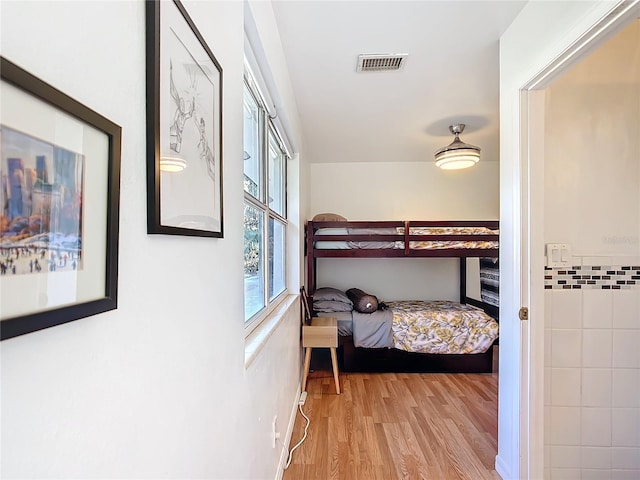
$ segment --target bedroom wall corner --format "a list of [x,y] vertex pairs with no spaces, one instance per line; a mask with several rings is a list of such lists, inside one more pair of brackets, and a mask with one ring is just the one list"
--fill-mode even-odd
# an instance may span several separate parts
[[497,220],[499,213],[499,162],[484,161],[472,168],[458,171],[444,171],[437,168],[433,162],[367,162],[311,163],[311,213],[334,212],[342,215],[351,220]]

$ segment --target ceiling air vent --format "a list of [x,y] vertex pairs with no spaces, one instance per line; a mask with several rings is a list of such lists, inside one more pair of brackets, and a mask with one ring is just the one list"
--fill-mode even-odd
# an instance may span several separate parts
[[404,53],[402,54],[363,54],[358,56],[357,72],[374,71],[383,71],[398,70],[405,65],[407,55],[409,54]]

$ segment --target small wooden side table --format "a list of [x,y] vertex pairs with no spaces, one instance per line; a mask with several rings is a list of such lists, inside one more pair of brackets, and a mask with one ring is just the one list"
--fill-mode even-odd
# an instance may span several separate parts
[[306,391],[306,384],[310,366],[311,354],[313,348],[317,347],[330,348],[334,378],[336,389],[336,393],[340,395],[337,355],[336,349],[338,345],[337,319],[333,317],[312,317],[310,325],[303,325],[303,346],[305,350],[304,372],[303,376],[302,389]]

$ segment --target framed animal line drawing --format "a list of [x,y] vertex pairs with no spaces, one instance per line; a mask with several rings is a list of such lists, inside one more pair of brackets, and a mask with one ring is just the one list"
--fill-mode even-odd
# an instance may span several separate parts
[[109,120],[4,58],[0,57],[0,235],[0,336],[3,340],[72,321],[117,308],[120,164],[121,150],[121,128]]
[[146,5],[147,133],[147,231],[151,234],[162,234],[213,237],[223,238],[222,125],[222,68],[182,4],[179,0],[167,1],[147,0]]

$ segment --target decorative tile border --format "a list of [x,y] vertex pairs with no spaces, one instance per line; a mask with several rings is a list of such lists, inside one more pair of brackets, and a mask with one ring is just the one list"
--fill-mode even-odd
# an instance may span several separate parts
[[589,289],[620,290],[625,289],[640,288],[640,266],[575,266],[571,267],[545,267],[544,278],[545,289],[560,289],[564,290],[577,289]]

